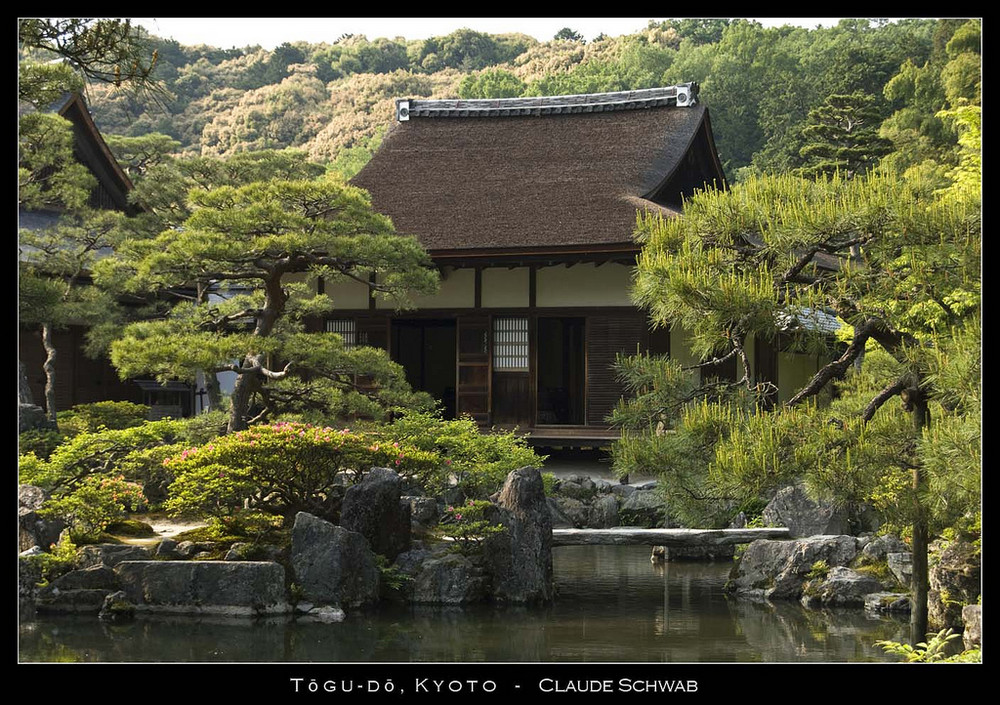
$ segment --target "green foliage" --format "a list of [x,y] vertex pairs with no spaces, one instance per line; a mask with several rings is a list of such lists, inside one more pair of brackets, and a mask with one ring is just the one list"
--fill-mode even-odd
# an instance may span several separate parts
[[43,584],[48,583],[60,576],[74,569],[76,565],[78,551],[70,536],[69,532],[64,532],[60,537],[57,543],[52,544],[47,552],[30,556],[26,558],[39,568]]
[[31,454],[42,460],[47,460],[55,449],[66,440],[66,436],[59,431],[44,429],[33,429],[19,434],[18,441],[18,451],[21,456]]
[[343,472],[353,473],[356,478],[373,466],[391,468],[401,474],[421,476],[432,472],[441,462],[436,455],[399,442],[380,442],[360,433],[297,423],[278,422],[272,425],[261,425],[218,438],[204,446],[187,449],[163,462],[177,478],[171,485],[167,509],[176,513],[199,512],[218,518],[239,517],[245,508],[290,517],[300,510],[323,515],[326,500],[334,486],[342,482],[338,476]]
[[[640,219],[638,235],[644,245],[633,292],[635,301],[649,310],[654,324],[678,326],[689,334],[695,365],[645,356],[619,364],[632,398],[619,406],[611,419],[624,430],[612,454],[620,473],[656,472],[680,518],[703,525],[724,525],[741,508],[760,501],[779,486],[804,477],[812,493],[842,503],[869,502],[897,529],[922,514],[935,529],[973,520],[980,502],[980,383],[979,280],[980,240],[979,205],[975,196],[923,192],[884,176],[811,182],[786,176],[751,179],[727,191],[698,194],[686,205],[683,219]],[[762,339],[835,360],[797,389],[785,389],[772,411],[768,387],[741,358],[752,340]],[[914,432],[914,416],[890,400],[906,384],[918,383],[927,391],[931,423]],[[810,320],[810,311],[825,311],[852,325],[845,345],[794,321]],[[712,380],[712,362],[736,355],[740,380]],[[822,252],[840,257],[839,267],[819,266],[812,255]],[[913,469],[921,471],[921,488],[913,490]]]
[[155,96],[161,89],[153,79],[152,74],[157,62],[157,52],[148,48],[146,31],[126,19],[60,18],[27,18],[18,20],[18,40],[20,49],[41,51],[48,56],[54,55],[65,61],[89,81],[106,84],[120,90],[126,90],[136,95]]
[[875,97],[859,92],[846,95],[831,95],[825,100],[823,105],[810,111],[802,135],[805,143],[799,152],[805,164],[797,171],[806,176],[830,175],[838,171],[849,177],[863,173],[875,165],[880,158],[891,151],[891,143],[878,135],[879,115],[874,107]]
[[514,74],[501,69],[490,69],[477,74],[471,74],[465,77],[460,84],[458,90],[459,97],[467,99],[508,98],[521,96],[526,88],[526,84]]
[[492,521],[492,515],[495,510],[494,504],[486,500],[476,500],[468,499],[464,505],[446,507],[446,519],[440,525],[443,533],[454,541],[454,550],[465,555],[472,555],[481,552],[483,542],[490,537],[503,533],[506,528]]
[[555,34],[553,38],[557,40],[564,40],[576,42],[583,42],[583,35],[568,27],[564,27]]
[[92,190],[96,185],[96,180],[84,166],[77,162],[73,154],[73,135],[71,123],[66,119],[56,114],[35,112],[22,115],[19,120],[18,167],[19,205],[33,210],[52,209],[79,210],[85,206]]
[[149,413],[149,406],[125,401],[103,401],[93,403],[76,405],[60,417],[61,429],[68,435],[73,436],[83,433],[96,433],[102,430],[120,430],[143,425],[146,421]]
[[806,575],[807,578],[811,580],[824,580],[830,571],[830,567],[825,560],[820,560],[813,563],[810,569]]
[[553,472],[541,473],[544,493],[546,497],[550,497],[554,495],[555,491],[555,486],[557,479]]
[[500,489],[509,472],[527,466],[539,468],[545,459],[528,446],[526,441],[510,432],[481,433],[476,423],[468,417],[452,420],[443,420],[437,415],[425,412],[409,411],[386,427],[386,435],[426,452],[434,453],[442,459],[441,472],[419,478],[423,481],[427,490],[434,493],[443,491],[453,483],[469,498],[484,498]]
[[[125,282],[124,289],[186,288],[198,292],[193,300],[176,305],[164,318],[132,324],[111,347],[111,359],[123,378],[152,374],[159,379],[193,379],[199,371],[237,373],[228,430],[246,428],[254,402],[263,407],[264,415],[306,410],[332,417],[358,415],[379,418],[395,405],[426,404],[428,398],[412,395],[401,371],[384,353],[370,348],[344,349],[342,340],[334,334],[304,332],[305,317],[329,312],[332,303],[313,284],[318,276],[333,281],[348,279],[368,283],[370,272],[376,272],[375,293],[403,308],[409,304],[409,292],[429,293],[436,288],[437,278],[426,253],[414,238],[396,235],[387,217],[372,212],[368,194],[329,176],[324,180],[255,182],[241,187],[225,186],[189,192],[190,214],[183,227],[165,230],[155,237],[128,241],[119,248],[119,259],[95,267],[97,280]],[[308,284],[289,282],[294,274],[308,273]],[[284,369],[273,369],[268,359],[284,360]]]
[[101,476],[91,476],[84,479],[69,491],[47,501],[40,514],[62,518],[67,522],[70,534],[76,542],[96,541],[108,526],[126,517],[128,512],[138,511],[146,504],[140,485],[126,481],[122,475],[114,476],[106,474]]
[[962,637],[957,633],[953,633],[951,629],[942,630],[936,634],[928,633],[926,642],[920,642],[914,646],[886,640],[880,640],[874,643],[888,653],[900,656],[907,662],[918,662],[927,663],[942,662],[946,660],[946,652],[951,642]]
[[407,583],[411,581],[412,577],[401,571],[399,567],[395,564],[390,564],[386,557],[380,554],[375,554],[375,562],[380,574],[380,589],[390,594],[397,593],[403,589]]

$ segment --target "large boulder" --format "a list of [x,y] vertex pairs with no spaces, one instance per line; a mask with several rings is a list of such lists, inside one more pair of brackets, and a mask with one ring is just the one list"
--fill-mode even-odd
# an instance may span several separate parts
[[482,602],[489,597],[489,580],[481,564],[470,557],[453,552],[449,552],[442,555],[430,555],[421,563],[406,590],[409,600],[415,603],[428,604],[464,604]]
[[124,561],[143,561],[151,558],[149,550],[145,547],[125,544],[99,544],[82,547],[78,553],[77,567],[82,569],[98,565],[113,567]]
[[411,528],[418,531],[425,531],[437,524],[441,514],[439,511],[436,499],[432,497],[418,496],[402,496],[400,500],[409,504],[410,510],[410,514]]
[[48,497],[47,493],[41,488],[30,485],[19,485],[18,490],[19,514],[19,552],[27,550],[34,546],[46,549],[58,541],[60,534],[65,527],[65,522],[60,519],[43,518],[39,513]]
[[615,496],[609,493],[595,497],[590,506],[586,526],[593,528],[612,528],[619,526],[618,506],[618,502]]
[[557,494],[584,502],[591,500],[597,492],[594,482],[588,477],[569,476],[558,482],[555,490]]
[[113,590],[118,588],[118,579],[113,569],[104,565],[95,565],[85,569],[74,570],[59,577],[51,582],[49,586],[64,590],[87,589],[102,589]]
[[48,419],[44,409],[37,405],[29,403],[19,403],[19,434],[31,430],[57,430],[56,424]]
[[636,526],[650,528],[664,527],[666,516],[666,506],[662,498],[653,485],[646,489],[638,489],[626,497],[622,503],[619,512],[619,519],[622,526]]
[[499,601],[513,603],[550,602],[554,593],[552,563],[552,527],[541,475],[537,469],[526,467],[510,472],[498,497],[499,523],[505,527],[505,531],[491,536],[486,540],[485,555],[493,584],[493,597]]
[[556,507],[559,512],[555,514],[560,520],[565,517],[571,525],[568,528],[582,528],[587,525],[589,514],[588,506],[581,501],[570,497],[560,497],[549,498]]
[[314,603],[354,607],[377,602],[379,595],[380,573],[373,554],[364,536],[304,512],[299,512],[296,516],[292,532],[291,562],[295,583],[301,588],[304,600]]
[[38,590],[35,602],[35,609],[41,613],[76,613],[99,614],[107,596],[113,592],[112,590],[96,588],[92,589],[84,589],[62,590],[50,585]]
[[877,614],[888,613],[909,613],[911,610],[911,604],[909,595],[904,593],[882,592],[875,592],[864,595],[864,607],[865,611]]
[[231,616],[256,616],[288,613],[290,609],[285,596],[285,572],[280,564],[267,562],[175,561],[154,560],[150,561],[124,561],[115,567],[124,595],[123,600],[134,605],[137,612],[192,614],[209,614]]
[[886,560],[889,569],[901,586],[908,587],[911,585],[912,577],[912,552],[896,552],[894,553],[887,553]]
[[557,501],[555,497],[546,497],[546,503],[549,513],[551,526],[554,528],[576,528],[576,526],[571,518],[566,515]]
[[962,612],[962,617],[964,625],[963,641],[966,649],[981,648],[982,612],[981,605],[964,605]]
[[384,468],[372,468],[360,484],[348,488],[342,504],[340,525],[346,530],[360,534],[368,541],[372,551],[384,556],[391,561],[409,547],[411,532],[410,505],[409,501],[401,501],[401,479],[394,471]]
[[42,578],[41,566],[38,560],[32,557],[44,553],[36,547],[33,548],[19,554],[18,571],[19,598],[23,600],[33,600],[35,596],[38,582],[40,582]]
[[804,584],[803,589],[802,603],[807,606],[861,606],[865,604],[865,596],[882,591],[882,586],[876,578],[842,566],[836,566],[831,568],[825,577],[811,580]]
[[726,589],[742,597],[772,599],[787,599],[796,600],[801,598],[805,582],[815,576],[815,569],[823,565],[826,569],[849,565],[858,553],[857,538],[840,534],[839,536],[817,536],[789,541],[758,540],[751,543],[731,572]]
[[890,553],[900,553],[908,551],[908,547],[902,540],[895,536],[890,534],[886,534],[875,537],[864,546],[861,552],[862,557],[869,561],[887,561],[887,558]]
[[962,627],[962,610],[965,605],[974,604],[979,596],[981,571],[980,553],[970,542],[955,540],[949,543],[929,572],[928,613],[928,620],[931,627],[938,629],[951,627],[957,629]]
[[762,518],[767,525],[788,527],[793,538],[820,535],[839,535],[853,533],[849,514],[846,510],[835,507],[831,502],[812,500],[801,485],[792,485],[779,490],[763,511]]

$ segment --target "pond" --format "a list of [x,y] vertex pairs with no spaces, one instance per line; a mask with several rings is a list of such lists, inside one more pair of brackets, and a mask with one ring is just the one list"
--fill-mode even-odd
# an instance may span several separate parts
[[22,616],[20,627],[20,661],[147,662],[533,662],[851,662],[896,660],[873,645],[877,639],[905,641],[909,635],[905,618],[867,617],[861,609],[809,610],[796,604],[757,603],[731,599],[723,590],[731,563],[684,563],[652,564],[647,546],[572,546],[554,548],[553,559],[558,598],[545,607],[387,607],[375,612],[350,614],[344,622],[333,624],[302,623],[284,619],[250,621],[212,618],[146,617],[121,625],[103,624],[94,617]]

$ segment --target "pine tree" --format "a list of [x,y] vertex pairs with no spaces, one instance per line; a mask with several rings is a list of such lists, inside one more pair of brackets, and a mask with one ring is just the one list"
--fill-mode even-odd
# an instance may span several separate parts
[[[229,431],[243,429],[254,419],[290,409],[340,416],[352,413],[376,417],[392,406],[423,403],[423,398],[410,392],[401,369],[380,352],[369,348],[345,349],[339,335],[305,331],[306,319],[330,313],[333,302],[315,289],[316,276],[329,281],[348,279],[366,284],[377,293],[405,307],[409,291],[430,292],[438,281],[426,253],[413,238],[396,235],[388,218],[372,212],[367,194],[332,177],[313,181],[271,181],[190,191],[190,213],[180,228],[168,228],[152,239],[136,239],[120,245],[116,257],[102,262],[95,272],[99,281],[124,281],[134,290],[188,292],[188,296],[163,319],[132,324],[111,347],[112,361],[124,378],[149,373],[160,379],[193,379],[196,372],[234,372],[237,377],[231,400]],[[357,375],[371,376],[373,384],[360,385]]]
[[[726,192],[700,193],[687,204],[681,219],[644,219],[638,232],[643,242],[633,296],[659,326],[678,326],[689,334],[697,364],[683,368],[676,360],[642,357],[622,362],[621,370],[634,396],[616,409],[613,420],[624,430],[614,450],[615,464],[620,473],[660,473],[672,509],[689,521],[724,526],[738,511],[759,512],[771,492],[802,478],[814,492],[842,501],[875,504],[891,527],[909,526],[914,556],[913,632],[918,641],[926,634],[927,542],[930,534],[946,526],[975,527],[979,510],[980,220],[978,194],[967,188],[931,197],[883,176],[807,180],[784,176],[752,179]],[[830,361],[773,409],[770,384],[755,375],[747,353],[753,340],[781,341],[787,350],[823,352]],[[733,357],[740,361],[740,379],[725,382],[702,373]],[[840,343],[808,322],[821,314],[838,317],[844,324]]]
[[861,174],[878,163],[879,159],[891,151],[892,146],[889,141],[879,136],[878,129],[881,119],[874,105],[874,98],[861,92],[855,92],[848,95],[837,94],[829,96],[822,105],[810,111],[802,135],[805,143],[799,153],[804,165],[796,171],[803,176],[814,177],[833,174],[839,172],[849,179]]

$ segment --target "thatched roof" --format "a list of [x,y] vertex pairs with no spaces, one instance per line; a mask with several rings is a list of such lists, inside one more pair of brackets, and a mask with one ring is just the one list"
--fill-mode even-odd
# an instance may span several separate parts
[[724,178],[714,146],[707,110],[703,106],[683,107],[653,103],[647,97],[609,110],[523,115],[504,109],[505,101],[492,101],[500,110],[463,112],[444,105],[433,117],[433,101],[416,100],[407,120],[394,124],[376,155],[351,182],[371,192],[375,210],[391,216],[398,232],[415,235],[433,255],[469,256],[479,252],[533,252],[589,249],[636,250],[632,237],[638,209],[677,215],[682,197],[707,183],[723,184]]

